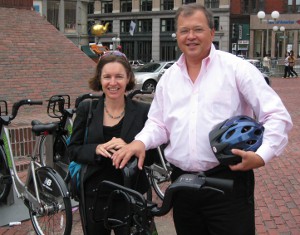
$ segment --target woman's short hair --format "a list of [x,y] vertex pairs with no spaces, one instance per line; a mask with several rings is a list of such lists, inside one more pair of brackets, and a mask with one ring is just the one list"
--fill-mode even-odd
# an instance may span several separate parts
[[129,79],[129,81],[126,87],[126,91],[129,91],[133,89],[135,85],[135,77],[132,69],[130,64],[127,59],[126,55],[118,51],[113,51],[111,52],[107,52],[102,56],[100,58],[97,64],[95,75],[89,81],[89,86],[92,90],[97,91],[102,91],[102,86],[100,82],[103,67],[107,64],[109,63],[116,62],[122,64],[125,69],[126,72]]

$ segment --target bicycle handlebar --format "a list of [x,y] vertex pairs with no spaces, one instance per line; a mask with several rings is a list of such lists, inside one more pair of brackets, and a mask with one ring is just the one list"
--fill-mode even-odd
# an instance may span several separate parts
[[17,115],[19,108],[24,105],[41,105],[44,103],[41,101],[36,101],[29,99],[24,99],[14,103],[12,108],[12,112],[9,118],[10,121],[14,119]]
[[[171,209],[173,205],[173,199],[176,193],[183,190],[188,190],[199,191],[203,189],[209,189],[217,191],[221,193],[224,193],[232,190],[233,186],[233,180],[222,179],[209,177],[199,174],[198,175],[192,174],[185,174],[180,176],[179,176],[177,180],[173,183],[166,189],[164,198],[161,207],[156,204],[152,205],[149,212],[152,216],[162,216],[168,213]],[[102,187],[107,187],[107,186],[116,190],[122,191],[128,193],[128,195],[135,199],[131,200],[140,205],[145,205],[145,199],[141,200],[144,196],[138,192],[121,185],[108,181],[102,181],[101,183]]]
[[176,193],[183,190],[188,190],[199,191],[202,189],[209,189],[217,191],[221,193],[225,193],[227,191],[231,191],[233,187],[233,180],[214,178],[209,177],[200,174],[196,175],[192,174],[184,174],[179,177],[176,181],[169,186],[165,192],[165,195],[161,207],[153,207],[151,210],[151,216],[162,216],[168,213],[172,207],[173,202],[173,198]]
[[[209,189],[217,191],[223,193],[231,191],[233,187],[233,180],[224,179],[209,177],[205,176],[202,172],[198,174],[186,174],[182,175],[173,183],[166,189],[164,198],[161,207],[159,207],[156,205],[151,208],[150,213],[153,216],[162,216],[166,214],[171,210],[173,202],[173,198],[175,194],[179,191],[185,190],[189,190],[198,191],[202,189]],[[103,181],[103,184],[107,185],[114,188],[118,190],[122,190],[133,196],[135,198],[141,198],[141,194],[135,191],[127,188],[131,186],[131,177],[136,173],[137,167],[137,160],[136,158],[132,161],[127,163],[127,164],[122,171],[124,178],[124,186],[119,185],[108,181]]]

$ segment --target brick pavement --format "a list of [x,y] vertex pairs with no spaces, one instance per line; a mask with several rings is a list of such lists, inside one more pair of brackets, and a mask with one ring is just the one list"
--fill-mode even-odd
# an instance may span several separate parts
[[[300,137],[299,133],[300,127],[300,79],[288,79],[274,78],[272,81],[272,87],[281,97],[292,117],[294,123],[294,127],[290,134],[289,143],[281,157],[272,160],[268,165],[263,168],[255,170],[256,182],[255,201],[256,199],[256,209],[255,213],[256,219],[256,229],[258,235],[300,235],[300,161],[299,157],[300,151]],[[25,221],[21,226],[9,227],[8,226],[0,227],[0,234],[10,235],[26,235],[33,234],[30,221]],[[161,218],[157,218],[157,225],[160,235],[174,235],[173,223],[170,213],[166,216]],[[82,233],[80,226],[80,220],[77,209],[74,213],[73,227],[72,234],[76,235]]]

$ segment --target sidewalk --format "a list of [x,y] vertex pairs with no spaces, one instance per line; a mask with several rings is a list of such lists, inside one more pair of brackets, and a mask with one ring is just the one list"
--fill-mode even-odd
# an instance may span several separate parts
[[[300,79],[290,79],[272,78],[272,87],[281,97],[292,117],[294,123],[294,127],[290,134],[288,145],[281,157],[274,159],[264,167],[255,171],[256,181],[256,189],[255,193],[256,205],[256,229],[258,235],[300,235],[300,143]],[[34,234],[30,220],[19,226],[11,227],[5,226],[0,228],[0,234],[11,235],[24,235]],[[167,215],[160,218],[156,218],[157,226],[159,235],[175,235],[174,225],[172,221],[171,212]],[[82,234],[78,210],[75,209],[74,214],[72,235]]]

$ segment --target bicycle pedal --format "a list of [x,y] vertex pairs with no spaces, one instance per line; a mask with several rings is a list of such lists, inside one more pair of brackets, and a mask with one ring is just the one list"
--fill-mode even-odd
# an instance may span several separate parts
[[12,177],[9,175],[2,175],[4,176],[0,176],[0,184],[12,184]]

